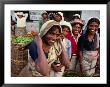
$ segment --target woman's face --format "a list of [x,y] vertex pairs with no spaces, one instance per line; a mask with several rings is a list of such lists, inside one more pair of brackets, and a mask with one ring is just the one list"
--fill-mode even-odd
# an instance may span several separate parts
[[69,31],[70,30],[66,27],[64,27],[64,29],[62,31],[64,36],[66,37]]
[[49,32],[45,35],[43,39],[44,43],[50,46],[51,46],[55,43],[58,38],[59,40],[59,38],[61,34],[59,29],[57,28],[54,29],[49,31],[47,31]]
[[44,14],[42,16],[44,19],[49,17],[47,16],[49,15]]
[[73,35],[77,35],[81,32],[81,28],[80,24],[76,24],[72,27],[72,31]]
[[88,25],[89,32],[93,34],[98,30],[99,26],[96,22],[93,22]]
[[55,15],[54,17],[55,21],[59,22],[63,19],[58,15]]

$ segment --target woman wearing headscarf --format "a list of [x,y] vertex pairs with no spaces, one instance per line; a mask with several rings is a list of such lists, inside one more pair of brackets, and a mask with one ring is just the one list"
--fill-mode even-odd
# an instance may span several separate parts
[[64,17],[62,12],[58,12],[54,14],[54,20],[60,23],[60,22],[64,21]]
[[98,28],[99,28],[100,23],[99,19],[95,18],[91,18],[88,22],[87,25],[87,29],[84,35],[83,35],[79,38],[78,45],[79,55],[80,59],[81,71],[84,76],[93,76],[95,73],[95,68],[97,60],[97,59],[99,56],[99,37],[97,33],[96,33]]
[[65,67],[69,67],[69,63],[68,56],[65,50],[64,49],[64,48],[60,39],[59,38],[59,37],[61,33],[62,32],[61,27],[58,22],[54,21],[55,20],[50,20],[43,24],[42,28],[41,26],[40,37],[38,34],[36,37],[34,41],[32,42],[30,46],[28,46],[30,55],[33,61],[32,63],[29,63],[34,66],[36,70],[36,74],[38,72],[42,76],[46,76],[59,77],[60,75],[60,78],[63,74]]
[[[81,19],[73,19],[75,20],[71,22],[72,29],[71,30],[72,33],[68,33],[67,38],[68,36],[68,40],[69,38],[72,44],[72,54],[70,66],[70,70],[74,71],[79,71],[78,61],[78,57],[76,56],[78,56],[78,52],[77,47],[78,49],[77,44],[78,40],[81,35],[81,33],[80,35],[83,25],[83,23]],[[77,67],[77,70],[76,69]]]
[[69,31],[71,33],[72,28],[70,23],[65,21],[61,21],[63,22],[60,22],[61,28],[62,26],[62,39],[64,47],[68,55],[70,61],[72,53],[71,48],[72,48],[71,45],[71,41],[66,37]]

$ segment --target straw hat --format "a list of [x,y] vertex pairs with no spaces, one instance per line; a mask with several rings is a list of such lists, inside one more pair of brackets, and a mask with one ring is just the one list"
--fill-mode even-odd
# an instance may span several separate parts
[[60,22],[57,22],[53,20],[48,20],[50,21],[45,22],[42,26],[40,30],[40,36],[43,37],[49,30],[52,26],[57,25],[60,27],[62,33],[62,29],[59,23]]

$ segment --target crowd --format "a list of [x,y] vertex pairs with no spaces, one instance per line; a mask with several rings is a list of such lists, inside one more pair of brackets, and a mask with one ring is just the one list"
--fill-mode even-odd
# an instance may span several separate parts
[[[31,57],[31,61],[28,65],[28,71],[31,64],[34,68],[31,69],[34,69],[36,72],[37,76],[41,76],[58,77],[62,77],[65,71],[66,72],[67,71],[80,72],[82,76],[94,76],[94,75],[97,71],[97,69],[100,69],[100,55],[100,38],[99,33],[100,21],[99,19],[94,17],[89,19],[87,23],[85,25],[83,22],[79,14],[75,14],[71,19],[71,21],[65,21],[64,17],[62,12],[58,12],[54,14],[51,14],[51,15],[46,12],[45,11],[42,15],[42,20],[39,20],[39,31],[35,38],[31,44],[25,47],[25,49],[29,49],[29,53]],[[21,31],[19,32],[24,32],[26,27],[25,24],[27,16],[27,15],[22,16],[22,17],[18,15],[24,15],[20,13],[16,15],[17,21],[17,26],[18,30],[20,26]],[[86,25],[86,27],[83,26]],[[20,75],[22,73],[21,71]],[[82,29],[85,28],[84,30]]]

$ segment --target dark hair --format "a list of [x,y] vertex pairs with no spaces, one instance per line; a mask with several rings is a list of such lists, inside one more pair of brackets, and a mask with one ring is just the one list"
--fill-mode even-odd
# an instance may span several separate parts
[[61,34],[61,27],[58,25],[53,25],[49,30],[47,33],[53,31],[55,31],[55,29],[59,29]]
[[100,22],[98,18],[91,18],[88,22],[86,27],[86,31],[85,34],[88,34],[89,32],[88,26],[93,22],[96,22],[99,26],[100,24]]
[[99,25],[100,25],[100,22],[98,18],[92,18],[88,21],[87,25],[87,27],[90,23],[95,22]]
[[[99,19],[95,18],[91,18],[88,22],[86,28],[87,28],[85,32],[85,37],[87,38],[89,31],[89,27],[88,29],[89,24],[93,23],[91,22],[96,22],[99,26],[100,24],[100,23]],[[94,41],[93,44],[95,48],[97,45],[97,35],[95,34],[94,39]]]

